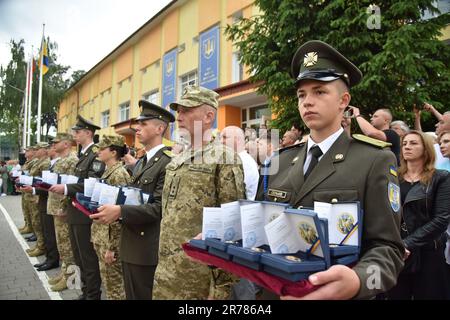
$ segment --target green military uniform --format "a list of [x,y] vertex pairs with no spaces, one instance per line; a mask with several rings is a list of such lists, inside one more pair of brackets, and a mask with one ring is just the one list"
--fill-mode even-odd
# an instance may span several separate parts
[[[121,226],[118,220],[108,225],[101,224],[94,222],[91,227],[91,239],[98,257],[101,277],[103,285],[106,291],[107,300],[124,300],[125,296],[123,280],[122,268],[120,260],[120,240]],[[124,167],[121,161],[119,161],[111,167],[107,167],[101,178],[104,179],[107,184],[115,186],[123,186],[128,185],[130,181],[130,177],[127,171]],[[112,146],[124,147],[124,137],[115,135],[104,135],[98,146],[101,149]],[[110,251],[114,252],[114,258],[117,260],[110,264],[105,263],[105,255],[106,251]]]
[[[364,216],[361,253],[359,262],[353,269],[358,275],[361,285],[359,293],[354,297],[361,299],[374,297],[377,293],[387,291],[393,286],[403,265],[403,247],[399,232],[400,208],[398,181],[396,169],[396,159],[393,153],[383,148],[382,142],[355,135],[353,139],[344,132],[337,137],[329,150],[325,153],[306,179],[304,177],[304,165],[307,154],[307,143],[297,145],[271,160],[279,162],[279,173],[267,177],[267,184],[265,193],[261,182],[256,199],[288,203],[294,207],[313,207],[315,201],[327,202],[344,201],[360,201]],[[296,79],[297,84],[304,80],[329,81],[341,79],[349,86],[357,84],[361,78],[361,72],[344,57],[329,45],[319,41],[310,41],[299,48],[293,59],[292,72]],[[371,286],[370,278],[375,268],[380,271],[380,286]]]
[[[70,204],[70,199],[66,196],[50,192],[48,197],[47,212],[48,214],[53,216],[56,239],[57,246],[62,263],[61,268],[61,274],[50,283],[56,285],[51,289],[58,292],[67,288],[66,282],[71,273],[67,269],[70,265],[75,265],[75,262],[69,235],[69,226],[66,220],[67,212],[67,208]],[[61,157],[54,165],[51,171],[58,174],[64,174],[73,175],[76,163],[79,161],[75,153],[70,153],[67,157]],[[62,133],[58,133],[52,143],[56,143],[65,140],[72,141],[72,137],[70,134]]]
[[[36,236],[37,240],[35,248],[26,251],[31,256],[37,256],[41,255],[45,253],[45,241],[43,231],[42,220],[40,214],[40,210],[42,209],[43,201],[39,199],[41,197],[38,195],[31,195],[30,204],[31,214],[31,218],[34,232]],[[37,177],[41,177],[44,170],[48,170],[50,166],[50,158],[42,158],[37,161],[29,171],[30,176]],[[46,146],[38,144],[38,149]]]
[[[152,299],[153,282],[156,266],[158,262],[159,237],[160,231],[162,192],[166,172],[165,168],[171,160],[172,155],[166,146],[158,145],[147,151],[150,158],[145,157],[140,159],[133,170],[133,177],[131,186],[139,188],[145,193],[152,195],[153,202],[137,206],[131,205],[121,205],[121,218],[122,226],[120,251],[121,255],[126,296],[130,300],[148,300]],[[139,103],[142,109],[137,121],[144,121],[154,119],[158,119],[168,124],[174,121],[174,116],[164,109],[141,99]]]
[[[166,168],[166,177],[163,192],[163,200],[162,204],[163,216],[161,224],[160,246],[159,255],[160,260],[155,275],[154,299],[205,299],[209,296],[217,298],[225,298],[229,292],[231,281],[229,275],[215,268],[212,275],[210,267],[191,261],[183,252],[181,245],[202,232],[202,213],[203,207],[218,207],[223,204],[245,198],[245,191],[242,165],[238,156],[232,150],[221,144],[209,143],[199,150],[188,149],[173,159]],[[217,94],[213,91],[197,87],[188,87],[179,101],[171,107],[176,109],[178,104],[187,107],[197,107],[205,104],[217,108]],[[218,281],[212,281],[213,276]]]
[[[81,275],[81,279],[84,285],[82,288],[83,295],[79,299],[100,299],[101,295],[100,287],[101,281],[98,260],[96,253],[90,240],[91,228],[92,220],[74,207],[69,205],[67,209],[67,221],[69,225],[69,231],[70,239],[76,264],[80,267]],[[76,165],[74,175],[83,179],[90,177],[100,178],[104,171],[104,164],[96,159],[97,147],[92,144],[79,156],[79,160]],[[71,130],[79,130],[86,129],[94,132],[100,128],[80,116],[77,117],[78,122]],[[74,184],[66,184],[67,195],[74,198],[77,192],[84,192],[84,182]]]

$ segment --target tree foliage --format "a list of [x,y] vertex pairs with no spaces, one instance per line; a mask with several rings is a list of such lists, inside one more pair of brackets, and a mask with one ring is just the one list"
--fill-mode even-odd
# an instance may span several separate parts
[[[443,112],[450,95],[450,47],[438,39],[443,28],[450,22],[448,13],[426,20],[422,18],[425,11],[437,13],[432,0],[391,0],[375,2],[380,9],[381,17],[380,28],[369,28],[371,20],[374,16],[371,6],[374,2],[370,0],[256,0],[255,3],[263,14],[243,19],[236,24],[227,26],[226,32],[240,52],[241,62],[248,66],[252,75],[252,81],[264,81],[258,90],[267,96],[273,113],[277,115],[272,125],[283,130],[289,128],[293,121],[299,118],[293,78],[289,75],[292,56],[298,47],[304,42],[314,39],[322,40],[332,45],[358,66],[364,74],[363,82],[352,89],[352,105],[358,106],[366,115],[381,107],[387,107],[392,110],[396,119],[407,120],[412,126],[412,109],[414,104],[421,104],[426,100]],[[435,120],[425,116],[424,129],[431,129]]]

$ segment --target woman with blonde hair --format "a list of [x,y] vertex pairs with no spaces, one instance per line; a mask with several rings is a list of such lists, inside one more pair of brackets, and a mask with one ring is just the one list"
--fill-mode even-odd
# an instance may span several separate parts
[[401,152],[401,164],[399,172],[402,213],[401,235],[405,246],[405,266],[398,279],[397,285],[389,293],[389,299],[449,299],[449,286],[448,273],[444,257],[445,235],[450,215],[450,185],[449,172],[435,169],[435,154],[432,139],[420,131],[411,131],[403,137]]

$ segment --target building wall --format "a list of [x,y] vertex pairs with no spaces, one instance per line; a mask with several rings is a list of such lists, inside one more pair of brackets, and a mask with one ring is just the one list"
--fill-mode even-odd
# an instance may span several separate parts
[[[135,34],[132,39],[111,53],[101,64],[91,71],[72,88],[66,93],[66,97],[61,103],[58,113],[58,131],[69,132],[76,121],[76,115],[80,114],[100,126],[102,113],[109,110],[109,124],[113,125],[119,122],[119,106],[125,102],[130,102],[130,118],[135,117],[139,114],[138,102],[144,94],[158,90],[160,105],[162,97],[161,87],[162,81],[162,67],[161,60],[164,54],[178,46],[177,65],[177,98],[180,94],[178,84],[181,76],[196,69],[198,78],[199,56],[199,34],[218,24],[221,29],[220,43],[219,86],[225,86],[231,84],[232,66],[232,55],[233,49],[223,32],[227,24],[232,21],[232,16],[242,10],[243,17],[249,17],[256,12],[251,0],[181,0],[160,15],[158,22],[148,26],[146,31]],[[240,109],[231,105],[222,107],[219,111],[218,128],[220,129],[227,125],[240,125]],[[115,132],[114,128],[102,128],[99,134],[110,134]]]

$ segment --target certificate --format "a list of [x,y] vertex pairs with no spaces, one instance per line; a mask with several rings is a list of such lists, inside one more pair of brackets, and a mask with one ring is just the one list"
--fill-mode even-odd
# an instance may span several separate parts
[[331,217],[329,221],[329,241],[331,244],[350,245],[357,246],[359,245],[358,220],[358,205],[355,203],[337,203],[332,205],[332,212]]
[[79,179],[77,176],[72,175],[68,175],[67,178],[67,179],[66,183],[69,184],[74,184],[78,183]]
[[48,176],[51,172],[49,170],[45,170],[43,171],[42,172],[42,182],[46,183],[50,183],[48,181]]
[[122,190],[126,198],[124,204],[127,205],[138,205],[142,204],[141,201],[141,190],[136,188],[123,187]]
[[222,212],[223,234],[223,239],[221,240],[228,241],[236,241],[242,239],[241,214],[240,209],[240,205],[238,201],[237,201],[221,205]]
[[67,176],[69,175],[64,174],[60,174],[60,178],[61,178],[60,180],[61,184],[67,184]]
[[24,175],[21,175],[19,178],[19,183],[25,185],[30,185],[30,187],[33,183],[33,177]]
[[116,204],[120,188],[112,186],[106,184],[102,184],[98,203],[100,204],[98,205],[104,205],[108,204],[112,205]]
[[92,194],[91,201],[95,202],[99,202],[100,194],[102,187],[103,183],[97,182],[94,184],[94,188]]
[[271,253],[276,254],[286,254],[290,253],[294,254],[298,252],[301,248],[301,247],[298,235],[295,231],[291,224],[291,222],[286,214],[284,213],[265,226],[266,235],[268,240],[269,245],[271,249]]
[[267,244],[267,241],[264,228],[265,224],[265,216],[263,210],[263,205],[260,203],[256,203],[243,206],[240,208],[241,214],[242,237],[243,241],[243,247],[246,248],[258,247],[262,245]]
[[205,240],[207,238],[217,238],[222,240],[223,234],[222,212],[222,208],[212,207],[203,207],[203,215],[202,236],[202,240]]
[[95,178],[87,178],[89,179],[84,179],[84,195],[87,197],[92,197],[92,195],[94,188],[95,184],[97,181],[97,179]]
[[51,185],[55,185],[58,184],[58,174],[56,173],[50,172],[47,176],[47,183]]

